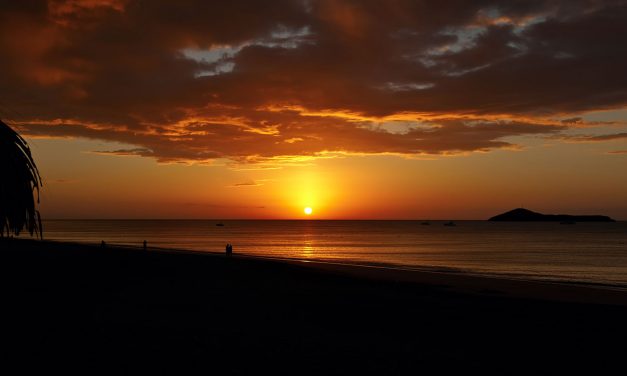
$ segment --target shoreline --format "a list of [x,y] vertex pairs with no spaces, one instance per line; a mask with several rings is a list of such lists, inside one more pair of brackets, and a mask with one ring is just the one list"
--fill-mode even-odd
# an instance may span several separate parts
[[[529,278],[507,275],[473,272],[454,268],[423,266],[425,267],[415,267],[390,264],[361,262],[352,260],[332,261],[333,260],[287,258],[234,253],[232,258],[238,260],[249,260],[283,264],[307,268],[317,271],[378,281],[399,282],[437,286],[461,293],[517,298],[536,299],[563,302],[605,304],[627,306],[627,286],[583,281],[551,280],[547,278]],[[120,250],[143,253],[182,254],[204,257],[226,257],[223,252],[193,250],[159,247],[148,247],[146,251],[140,246],[107,243],[105,250],[114,252]],[[100,248],[99,244],[50,240],[14,239],[19,242],[35,242],[44,246]]]
[[627,293],[608,289],[469,276],[459,273],[415,271],[328,263],[270,259],[233,254],[231,258],[220,253],[116,247],[15,239],[0,239],[0,291],[4,305],[3,340],[11,345],[5,356],[25,373],[59,371],[84,374],[257,374],[261,373],[314,375],[327,374],[367,374],[468,373],[531,374],[540,369],[562,374],[565,370],[598,372],[598,365],[622,367],[623,347],[615,344],[627,336]]

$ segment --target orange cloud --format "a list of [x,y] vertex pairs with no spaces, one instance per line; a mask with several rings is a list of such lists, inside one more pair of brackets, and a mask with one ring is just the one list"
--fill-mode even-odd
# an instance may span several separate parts
[[565,140],[576,142],[600,142],[627,139],[627,131],[622,133],[607,134],[597,135],[582,135],[576,136],[564,137]]
[[11,120],[24,132],[35,137],[83,137],[127,143],[134,147],[106,153],[151,157],[163,162],[205,162],[223,157],[241,163],[319,157],[348,153],[413,155],[466,153],[518,147],[512,137],[522,135],[556,135],[564,129],[592,124],[578,118],[586,111],[627,107],[627,51],[621,38],[627,31],[627,7],[619,2],[595,3],[575,1],[563,2],[557,11],[554,2],[515,3],[492,0],[458,5],[453,13],[449,1],[429,3],[399,0],[384,3],[376,1],[316,2],[274,1],[262,6],[250,1],[207,2],[129,1],[55,1],[43,2],[11,2],[0,7],[0,47],[4,51],[0,66],[0,103],[11,110]]

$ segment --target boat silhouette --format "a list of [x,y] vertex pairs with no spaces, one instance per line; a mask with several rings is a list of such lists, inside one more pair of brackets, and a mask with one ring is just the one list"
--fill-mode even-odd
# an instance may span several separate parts
[[445,226],[456,226],[456,224],[452,221],[450,221],[443,224]]

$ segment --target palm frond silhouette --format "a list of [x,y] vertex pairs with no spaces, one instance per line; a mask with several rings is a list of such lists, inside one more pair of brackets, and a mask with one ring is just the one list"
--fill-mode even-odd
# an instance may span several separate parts
[[31,154],[29,146],[21,136],[0,119],[0,237],[15,235],[19,235],[22,230],[26,229],[31,235],[36,234],[42,238],[42,228],[40,214],[36,207],[39,202],[39,190],[42,185],[41,177]]

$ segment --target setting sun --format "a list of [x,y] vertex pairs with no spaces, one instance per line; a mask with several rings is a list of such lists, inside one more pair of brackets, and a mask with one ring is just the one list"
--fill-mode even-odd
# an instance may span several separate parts
[[305,207],[304,209],[304,213],[307,215],[311,215],[313,211],[311,207]]

